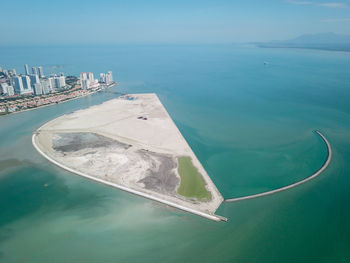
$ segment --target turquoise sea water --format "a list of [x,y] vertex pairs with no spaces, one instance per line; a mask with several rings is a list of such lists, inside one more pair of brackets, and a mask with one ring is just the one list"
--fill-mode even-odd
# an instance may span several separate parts
[[117,97],[113,92],[104,92],[77,100],[32,111],[0,117],[0,262],[261,262],[350,262],[350,85],[350,53],[287,49],[266,49],[226,46],[159,46],[54,47],[2,48],[0,52],[0,65],[23,73],[23,64],[42,65],[47,74],[49,65],[60,66],[58,70],[77,75],[82,71],[103,72],[112,69],[119,84],[114,90],[131,93],[156,92],[224,197],[235,197],[274,189],[302,179],[310,175],[321,166],[326,157],[326,148],[321,139],[312,132],[317,128],[329,139],[334,151],[334,158],[329,168],[317,178],[299,187],[271,196],[235,203],[223,203],[217,213],[230,219],[227,223],[216,223],[85,179],[64,171],[48,162],[35,151],[31,144],[31,134],[38,127],[52,118]]

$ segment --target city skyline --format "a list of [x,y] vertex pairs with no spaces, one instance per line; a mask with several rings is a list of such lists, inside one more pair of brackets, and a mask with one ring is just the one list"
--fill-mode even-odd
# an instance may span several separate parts
[[[8,29],[2,33],[2,40],[0,45],[35,45],[68,44],[106,44],[129,43],[225,43],[259,41],[282,40],[296,37],[300,35],[333,32],[340,34],[350,34],[350,0],[324,1],[271,0],[268,4],[262,1],[251,0],[245,1],[230,1],[224,0],[214,1],[184,1],[168,2],[153,0],[145,2],[137,0],[127,2],[104,0],[97,5],[90,1],[72,1],[62,0],[52,8],[42,0],[26,1],[5,1],[2,5],[2,9],[9,11],[3,12],[0,21]],[[11,10],[15,10],[16,19],[12,19],[14,14]]]
[[7,96],[22,95],[30,95],[32,94],[37,95],[48,94],[52,92],[56,89],[64,88],[66,86],[65,77],[63,73],[58,74],[51,74],[47,77],[45,77],[42,65],[37,67],[33,66],[32,65],[30,73],[28,64],[24,64],[24,74],[20,73],[15,69],[6,69],[0,68],[0,72],[6,77],[1,79],[0,84],[0,93]]
[[30,73],[28,64],[24,64],[24,74],[17,72],[15,68],[10,69],[0,66],[0,115],[32,109],[47,105],[52,105],[56,103],[63,102],[71,99],[88,95],[99,91],[107,87],[111,87],[116,84],[113,80],[112,70],[106,73],[100,73],[100,79],[95,79],[92,72],[82,72],[80,75],[80,79],[72,75],[65,77],[64,73],[44,75],[44,66],[32,67]]

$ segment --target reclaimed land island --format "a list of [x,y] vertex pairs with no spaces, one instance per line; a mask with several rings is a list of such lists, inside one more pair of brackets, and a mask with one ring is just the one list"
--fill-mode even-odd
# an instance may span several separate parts
[[69,171],[85,177],[183,210],[215,221],[226,220],[226,218],[216,215],[215,212],[222,202],[223,198],[165,109],[156,94],[136,94],[126,95],[106,102],[100,105],[59,117],[45,124],[34,133],[32,139],[34,146],[42,155],[55,164]]

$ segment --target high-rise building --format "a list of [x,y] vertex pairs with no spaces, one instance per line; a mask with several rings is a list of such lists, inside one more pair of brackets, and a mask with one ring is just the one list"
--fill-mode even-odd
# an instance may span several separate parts
[[87,79],[82,79],[81,81],[81,85],[82,89],[84,89],[85,90],[90,88],[90,81]]
[[42,78],[44,78],[43,68],[44,67],[40,66],[38,68],[39,73],[39,77]]
[[37,83],[40,83],[39,76],[37,75],[32,74],[28,77],[30,77],[31,83],[33,85]]
[[104,73],[100,73],[100,81],[101,83],[105,83],[106,81],[106,74]]
[[24,89],[23,86],[22,78],[19,76],[14,76],[13,78],[12,76],[12,80],[11,78],[13,84],[15,93],[18,94],[22,94]]
[[113,83],[113,78],[112,71],[108,71],[105,75],[105,73],[100,73],[100,82],[102,83],[106,83],[108,85],[112,83]]
[[81,74],[80,72],[80,80],[84,80],[87,79],[87,73],[86,72],[82,72]]
[[34,94],[37,95],[42,95],[43,93],[42,86],[40,82],[39,83],[35,83],[34,86]]
[[0,94],[2,94],[7,95],[8,93],[8,84],[6,83],[1,83],[0,86]]
[[92,72],[88,72],[88,78],[90,82],[93,82],[94,81],[94,77]]
[[64,75],[61,75],[59,78],[60,87],[65,87],[66,85],[66,79]]
[[32,74],[37,75],[37,69],[34,67],[32,67]]
[[106,84],[111,84],[113,81],[112,71],[108,71],[106,75],[106,82],[105,80]]
[[33,91],[31,85],[31,81],[29,76],[23,75],[21,76],[23,85],[23,90],[21,94],[25,94],[30,93]]
[[14,94],[14,90],[13,86],[9,85],[6,83],[1,83],[0,88],[1,86],[2,92],[2,94],[6,96],[13,96]]
[[29,75],[29,69],[27,64],[24,65],[25,71],[25,75]]
[[23,77],[23,75],[21,76],[24,90],[32,89],[31,88],[31,81],[29,76],[24,75]]
[[89,89],[90,85],[90,82],[88,74],[85,72],[81,72],[80,75],[80,81],[82,89],[87,90],[85,89]]
[[55,88],[56,90],[56,83],[54,78],[53,77],[49,77],[51,78],[48,78],[48,80],[50,83],[51,90],[52,92]]
[[42,88],[42,93],[45,94],[49,94],[53,90],[50,79],[48,79],[44,78],[46,79],[41,79],[41,83],[40,81]]
[[65,79],[65,77],[63,76],[58,76],[60,77],[55,77],[54,80],[55,80],[55,84],[56,88],[62,88],[66,86]]

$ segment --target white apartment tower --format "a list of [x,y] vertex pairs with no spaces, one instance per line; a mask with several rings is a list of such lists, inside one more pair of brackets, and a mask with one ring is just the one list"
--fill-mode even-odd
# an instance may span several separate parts
[[50,84],[51,89],[54,90],[56,87],[56,83],[54,79],[55,78],[50,77],[49,79],[48,77],[48,80]]
[[37,69],[34,67],[32,67],[32,74],[37,75]]
[[14,90],[16,94],[27,94],[32,92],[32,90],[30,82],[30,78],[27,76],[14,76],[12,79],[13,87],[14,85]]
[[16,94],[20,94],[22,93],[24,89],[23,86],[22,78],[18,76],[15,76],[11,79],[13,84],[14,88]]
[[84,79],[82,80],[81,81],[81,85],[82,89],[84,89],[85,90],[90,88],[90,81],[88,79]]
[[91,76],[93,79],[93,77],[92,73],[87,74],[86,72],[82,72],[80,75],[80,80],[82,89],[84,89],[85,90],[90,88],[90,80]]
[[28,64],[26,64],[24,65],[25,71],[25,75],[29,75],[29,71]]
[[38,68],[39,73],[39,77],[42,78],[44,78],[43,68],[44,67],[40,66]]
[[43,94],[47,94],[51,92],[53,88],[52,87],[50,79],[41,79],[42,92]]
[[92,72],[88,72],[88,79],[90,82],[94,82],[94,77]]
[[33,85],[37,83],[40,83],[39,76],[37,75],[33,75],[33,74],[29,76],[32,84]]
[[35,95],[42,95],[43,93],[42,86],[40,82],[39,83],[35,83],[34,86],[34,91]]
[[20,94],[25,94],[33,92],[32,91],[31,82],[30,77],[25,75],[26,76],[21,76],[23,85],[23,93]]
[[87,73],[86,72],[82,72],[81,74],[80,72],[80,80],[84,80],[87,79]]
[[1,83],[0,86],[0,93],[7,95],[8,93],[8,84],[6,83]]
[[63,76],[58,76],[60,77],[55,77],[54,80],[55,80],[55,84],[56,88],[62,88],[66,86],[65,79],[65,77]]
[[106,81],[106,74],[104,73],[100,73],[100,81],[101,83],[105,83]]
[[106,84],[111,84],[113,81],[112,71],[108,71],[106,75]]

